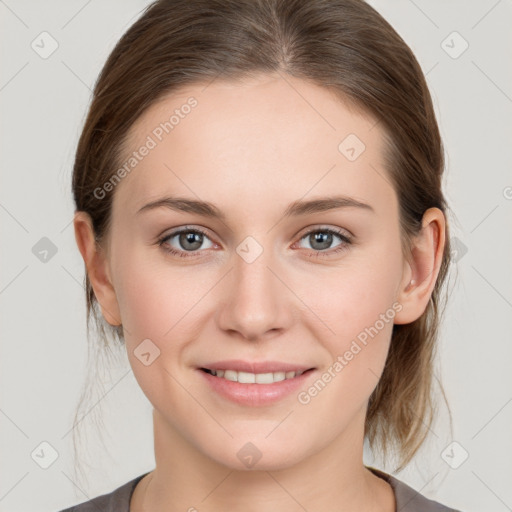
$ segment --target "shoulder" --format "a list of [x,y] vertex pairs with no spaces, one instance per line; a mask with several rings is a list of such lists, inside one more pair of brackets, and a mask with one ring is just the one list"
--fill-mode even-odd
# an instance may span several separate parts
[[[448,507],[447,507],[422,495],[406,484],[393,476],[371,467],[366,467],[371,471],[378,476],[386,480],[392,487],[395,495],[396,505],[396,509],[402,512],[462,512]],[[103,512],[129,512],[129,505],[131,496],[136,485],[147,473],[144,473],[119,487],[110,493],[104,494],[86,502],[70,507],[59,512],[96,512],[100,510]]]
[[144,474],[137,477],[122,485],[111,492],[94,498],[90,500],[73,506],[60,511],[61,512],[96,512],[100,511],[105,512],[129,512],[129,505],[132,493],[137,484],[147,473]]
[[365,466],[371,471],[378,476],[386,480],[392,487],[395,495],[396,509],[401,512],[462,512],[460,511],[443,505],[436,501],[431,500],[422,495],[417,491],[395,477],[384,472],[371,467]]

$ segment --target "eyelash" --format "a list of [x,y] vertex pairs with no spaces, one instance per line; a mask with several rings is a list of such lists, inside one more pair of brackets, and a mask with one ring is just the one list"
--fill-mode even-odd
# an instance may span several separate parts
[[[314,228],[305,233],[298,241],[302,240],[312,233],[327,233],[336,235],[344,242],[335,248],[330,250],[319,250],[311,252],[308,256],[316,257],[320,257],[321,254],[328,254],[328,257],[347,250],[352,243],[352,239],[342,232],[332,228]],[[180,251],[165,245],[165,242],[182,233],[197,233],[209,238],[208,234],[200,228],[189,228],[187,227],[166,235],[158,240],[158,245],[165,251],[170,254],[185,258],[190,257],[194,257],[199,251],[190,251],[188,255],[185,251]]]

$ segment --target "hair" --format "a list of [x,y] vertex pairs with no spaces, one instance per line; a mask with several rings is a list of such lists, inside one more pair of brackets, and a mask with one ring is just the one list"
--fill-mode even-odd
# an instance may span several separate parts
[[[431,97],[421,68],[409,47],[386,20],[363,0],[170,0],[159,0],[150,4],[116,44],[96,81],[90,106],[78,144],[73,168],[72,187],[76,209],[90,215],[98,250],[105,248],[110,230],[113,191],[100,200],[93,192],[109,181],[121,164],[124,147],[130,129],[139,116],[158,101],[189,84],[206,83],[216,79],[237,80],[269,72],[292,76],[328,89],[363,113],[371,115],[383,129],[385,141],[385,169],[398,197],[403,255],[410,260],[412,238],[419,233],[424,212],[431,207],[437,207],[446,214],[447,206],[442,190],[444,152]],[[392,448],[399,456],[399,470],[408,464],[426,438],[436,412],[433,390],[436,344],[442,311],[441,291],[450,265],[450,240],[446,221],[446,242],[438,276],[425,312],[413,323],[393,326],[391,344],[382,375],[369,400],[364,434],[373,452],[386,457]],[[87,333],[90,352],[107,352],[124,344],[123,326],[111,326],[103,318],[86,271],[84,284],[87,304]],[[90,326],[94,322],[100,342],[90,339]],[[75,424],[82,403],[88,394],[84,390],[75,415]]]

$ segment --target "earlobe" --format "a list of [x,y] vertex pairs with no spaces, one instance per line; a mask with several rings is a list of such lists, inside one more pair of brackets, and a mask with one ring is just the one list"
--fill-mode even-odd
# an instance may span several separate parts
[[408,278],[399,291],[397,300],[403,305],[402,309],[395,317],[395,324],[408,324],[418,319],[426,309],[434,288],[442,261],[445,243],[445,218],[443,212],[437,208],[430,208],[423,214],[422,229],[413,240],[413,246],[411,250],[411,256],[408,266],[410,270],[407,274]]
[[121,317],[115,291],[112,284],[106,254],[96,242],[91,219],[87,213],[82,211],[75,211],[74,223],[75,237],[77,245],[85,264],[90,282],[105,319],[109,324],[114,326],[121,325]]

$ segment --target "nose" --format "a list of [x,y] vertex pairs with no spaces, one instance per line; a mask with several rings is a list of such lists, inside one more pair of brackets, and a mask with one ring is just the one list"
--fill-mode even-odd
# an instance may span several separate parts
[[285,273],[275,262],[270,250],[265,250],[255,261],[249,262],[235,253],[233,269],[223,281],[217,315],[218,327],[232,336],[236,336],[249,341],[257,341],[273,337],[289,328],[293,319],[293,294],[286,285],[286,278]]

